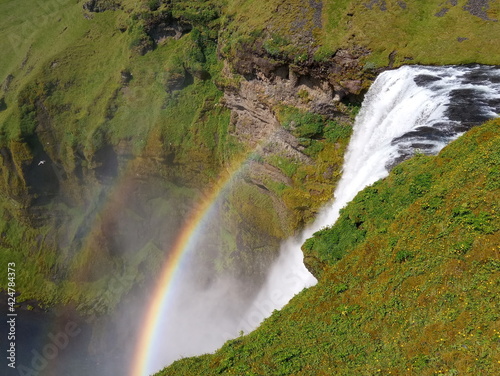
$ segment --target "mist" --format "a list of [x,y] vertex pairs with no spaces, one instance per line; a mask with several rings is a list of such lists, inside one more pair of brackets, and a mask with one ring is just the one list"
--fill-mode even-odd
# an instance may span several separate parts
[[154,373],[176,360],[185,357],[213,352],[222,346],[228,340],[253,330],[274,310],[280,308],[288,302],[292,296],[315,281],[303,264],[301,250],[280,247],[278,242],[276,249],[269,247],[266,252],[254,253],[244,249],[233,249],[229,252],[223,244],[225,240],[221,234],[228,230],[227,223],[223,219],[228,209],[228,197],[234,189],[238,189],[239,185],[244,178],[247,166],[238,173],[221,192],[212,205],[212,209],[202,218],[195,231],[166,295],[164,309],[161,314],[161,321],[155,330],[155,335],[152,341],[154,352],[150,354],[150,358],[146,374]]

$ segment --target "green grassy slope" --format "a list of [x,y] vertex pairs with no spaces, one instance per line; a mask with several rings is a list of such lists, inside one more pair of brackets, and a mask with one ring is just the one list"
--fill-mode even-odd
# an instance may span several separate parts
[[361,2],[343,1],[327,2],[324,35],[322,39],[322,52],[346,44],[367,46],[371,53],[366,59],[366,64],[382,66],[389,64],[389,55],[393,53],[394,65],[413,63],[437,65],[475,63],[498,64],[500,57],[494,47],[494,36],[499,34],[498,16],[500,11],[500,3],[493,1],[482,2],[474,7],[481,9],[486,2],[488,4],[480,11],[469,11],[471,3],[479,2],[464,0],[438,2],[431,0],[407,0],[403,1],[373,1]]
[[232,17],[228,29],[231,33],[227,46],[242,44],[248,45],[255,41],[276,59],[285,59],[300,65],[311,55],[317,61],[327,62],[338,49],[357,50],[367,68],[386,66],[392,62],[395,66],[403,64],[458,64],[473,63],[498,64],[500,56],[495,47],[495,36],[500,34],[499,20],[500,4],[494,1],[481,2],[464,0],[438,2],[433,0],[373,0],[369,1],[333,0],[326,1],[272,0],[264,2],[257,0],[228,0],[227,13]]
[[[206,35],[211,30],[206,26],[177,40],[171,39],[144,55],[137,50],[137,41],[146,38],[144,28],[152,19],[165,10],[150,11],[146,2],[122,1],[123,10],[88,13],[90,19],[85,18],[81,2],[54,1],[45,7],[35,1],[25,2],[20,6],[13,6],[11,2],[3,1],[2,14],[9,17],[2,24],[3,30],[2,49],[7,57],[0,62],[0,82],[10,82],[4,89],[5,110],[0,112],[1,132],[0,145],[7,145],[12,140],[31,134],[40,120],[40,109],[34,109],[37,100],[42,100],[53,136],[62,147],[48,153],[62,162],[68,170],[75,167],[74,149],[81,151],[89,158],[104,143],[117,144],[120,140],[132,139],[134,153],[139,154],[146,145],[148,135],[156,128],[160,128],[163,138],[168,134],[169,144],[180,149],[191,156],[201,143],[208,150],[200,150],[206,155],[215,152],[213,131],[219,131],[219,127],[227,125],[228,117],[214,107],[222,93],[214,86],[214,80],[201,79],[202,73],[218,75],[219,69],[215,57],[215,41]],[[183,92],[179,98],[171,93],[173,75],[183,79],[185,71],[194,76],[188,92]],[[206,124],[199,128],[205,133],[195,134],[196,139],[186,139],[187,130],[200,120]],[[212,175],[218,167],[210,166]],[[184,17],[183,8],[178,17]],[[129,76],[124,83],[124,74]]]
[[[0,75],[0,234],[0,261],[4,263],[16,261],[19,269],[18,286],[22,294],[19,300],[36,299],[44,304],[71,303],[88,313],[101,313],[111,310],[129,290],[156,272],[150,265],[162,265],[164,238],[154,228],[169,228],[174,233],[183,221],[171,222],[172,213],[187,213],[202,188],[218,176],[222,169],[245,150],[228,133],[229,111],[218,105],[222,94],[215,83],[222,67],[216,58],[216,45],[211,18],[217,18],[218,12],[210,13],[205,20],[192,20],[192,30],[179,38],[167,39],[145,53],[139,50],[140,41],[147,38],[145,28],[157,15],[175,13],[175,17],[191,20],[189,5],[181,1],[152,10],[148,2],[123,1],[120,9],[97,13],[83,12],[82,2],[56,1],[45,2],[27,1],[21,4],[1,0],[0,5],[1,44]],[[145,222],[151,224],[150,242],[139,241],[132,255],[113,247],[109,238],[126,238]],[[36,173],[40,159],[47,160],[50,183],[58,188],[55,198],[36,188],[42,176]],[[117,172],[101,177],[102,166],[106,167],[106,150],[113,150],[118,164]],[[116,278],[125,281],[121,289],[110,293],[107,286]],[[135,234],[128,243],[134,243],[143,235]],[[28,178],[33,170],[36,178]],[[199,2],[210,7],[213,3]]]
[[305,254],[322,260],[322,268],[314,269],[319,281],[317,285],[302,292],[280,311],[276,311],[254,332],[228,342],[216,354],[180,360],[156,375],[436,375],[496,375],[500,366],[500,309],[498,297],[500,290],[500,174],[500,121],[496,120],[472,130],[448,146],[436,157],[418,156],[396,167],[388,177],[363,190],[343,211],[339,220],[333,228],[321,231],[304,245]]

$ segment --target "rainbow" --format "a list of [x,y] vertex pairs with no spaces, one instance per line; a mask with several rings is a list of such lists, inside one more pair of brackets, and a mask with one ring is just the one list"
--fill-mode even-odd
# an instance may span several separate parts
[[148,365],[153,352],[155,329],[159,326],[162,314],[165,310],[171,294],[173,283],[183,261],[188,252],[201,230],[205,218],[209,217],[218,199],[228,186],[235,176],[242,170],[249,158],[245,158],[244,160],[236,164],[236,168],[226,172],[226,176],[220,179],[192,213],[171,247],[166,265],[162,271],[156,288],[152,295],[151,301],[143,321],[146,325],[141,331],[135,353],[135,357],[132,362],[131,372],[128,376],[148,376]]

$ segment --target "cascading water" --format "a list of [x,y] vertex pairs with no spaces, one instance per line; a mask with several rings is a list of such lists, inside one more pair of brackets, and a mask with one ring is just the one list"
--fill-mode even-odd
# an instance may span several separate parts
[[321,228],[334,224],[339,215],[339,211],[365,187],[388,175],[390,168],[417,152],[436,154],[447,144],[471,128],[499,115],[500,111],[500,68],[484,66],[453,66],[439,67],[405,66],[398,69],[381,73],[367,93],[360,111],[356,119],[350,143],[345,156],[342,176],[335,191],[333,203],[322,211],[313,224],[296,239],[290,239],[282,245],[280,257],[270,272],[268,280],[243,321],[242,326],[249,327],[249,323],[256,322],[256,318],[264,318],[287,303],[295,294],[314,283],[314,279],[303,266],[301,247],[304,241]]
[[[256,328],[264,318],[283,306],[297,293],[317,282],[304,266],[301,246],[306,239],[323,227],[334,223],[341,209],[363,188],[386,176],[391,167],[410,156],[417,151],[429,154],[435,154],[448,143],[470,128],[498,115],[500,111],[500,68],[478,66],[460,67],[452,66],[442,67],[408,66],[382,73],[376,80],[368,92],[355,122],[353,133],[345,159],[342,177],[335,192],[333,204],[322,211],[315,222],[297,238],[289,239],[282,244],[280,256],[269,272],[266,283],[243,317],[240,309],[228,314],[213,314],[215,308],[227,307],[219,300],[236,293],[233,285],[222,283],[222,289],[215,283],[215,291],[206,290],[196,299],[190,299],[186,309],[194,312],[185,312],[181,309],[169,315],[170,335],[164,333],[164,341],[174,338],[172,344],[164,344],[160,347],[168,347],[170,354],[156,356],[150,367],[151,372],[179,357],[214,350],[222,344],[230,335],[234,336],[241,330],[247,332]],[[184,317],[185,326],[179,324],[175,316]]]

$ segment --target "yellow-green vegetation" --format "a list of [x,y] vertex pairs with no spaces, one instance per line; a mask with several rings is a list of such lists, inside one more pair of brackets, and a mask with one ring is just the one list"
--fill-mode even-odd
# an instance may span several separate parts
[[[172,219],[172,213],[186,215],[202,189],[215,180],[222,168],[230,163],[245,150],[228,132],[229,111],[218,104],[222,94],[215,84],[222,66],[216,57],[217,20],[220,14],[218,2],[153,2],[120,1],[121,7],[109,6],[112,2],[97,2],[109,10],[96,12],[82,9],[82,2],[56,0],[47,2],[27,1],[20,5],[10,1],[0,1],[1,47],[4,52],[0,61],[0,171],[2,176],[0,195],[0,261],[18,263],[19,300],[35,299],[44,304],[69,303],[86,313],[101,313],[109,311],[136,285],[154,277],[165,258],[163,245],[173,241],[158,229],[165,228],[174,236],[183,218]],[[159,35],[154,26],[159,22],[171,23],[175,38]],[[150,223],[147,240],[139,233],[144,224]],[[119,287],[107,291],[117,279]]]
[[[304,148],[303,152],[314,160],[314,163],[307,164],[278,155],[274,155],[266,158],[267,162],[281,170],[286,176],[290,177],[292,185],[269,184],[283,200],[287,206],[293,210],[293,228],[298,228],[306,222],[313,219],[319,209],[331,199],[336,183],[340,177],[340,171],[343,161],[343,156],[351,135],[352,128],[349,123],[341,123],[337,121],[328,119],[320,115],[303,111],[293,107],[283,106],[276,111],[281,124],[299,140],[300,146]],[[357,110],[356,106],[346,110],[353,118]]]
[[[15,260],[23,271],[19,275],[20,299],[36,299],[43,304],[70,303],[86,313],[110,312],[133,286],[154,278],[165,259],[163,244],[172,243],[173,239],[166,237],[156,228],[167,228],[174,235],[202,191],[207,191],[225,170],[250,151],[231,135],[229,110],[221,105],[221,83],[228,79],[222,75],[223,62],[218,58],[219,32],[231,27],[231,4],[220,1],[97,1],[94,9],[85,1],[54,0],[43,3],[31,0],[18,4],[4,0],[0,3],[1,49],[6,52],[0,63],[0,260]],[[340,166],[345,139],[340,147],[328,143],[326,133],[322,129],[313,141],[304,136],[308,154],[322,162],[317,165],[295,168],[289,183],[283,186],[268,178],[270,192],[242,182],[231,191],[222,221],[222,251],[214,263],[214,269],[221,272],[237,264],[250,272],[261,273],[276,255],[279,241],[294,231],[299,224],[313,216],[317,208],[307,208],[306,201],[317,195],[317,207],[332,194],[333,184],[327,176],[338,173],[326,165],[333,159]],[[116,279],[126,281],[113,293],[107,294],[106,286]],[[251,270],[253,253],[260,253],[262,270]],[[295,162],[284,158],[283,165],[293,166]],[[179,213],[177,220],[169,220],[173,213]],[[267,43],[268,50],[281,46]],[[148,232],[139,231],[147,223]]]
[[322,267],[313,269],[319,280],[317,285],[302,292],[280,311],[276,311],[254,332],[228,342],[214,354],[180,360],[157,374],[162,375],[420,375],[496,375],[500,361],[500,307],[498,297],[500,290],[500,120],[495,120],[472,130],[448,146],[436,157],[419,155],[395,168],[388,177],[363,190],[342,212],[337,225],[318,233],[303,246],[306,256],[320,258]]
[[300,65],[313,55],[316,61],[326,62],[340,49],[357,51],[366,68],[382,67],[391,64],[395,66],[403,64],[430,64],[434,65],[475,63],[498,64],[499,56],[495,51],[495,39],[491,36],[500,34],[500,26],[497,21],[500,14],[500,3],[493,1],[479,2],[463,0],[437,2],[432,0],[376,0],[358,1],[346,0],[326,1],[272,0],[264,2],[257,0],[228,1],[227,12],[232,22],[228,22],[231,37],[227,36],[226,49],[235,44],[261,46],[276,59],[283,59]]
[[[491,36],[500,32],[500,27],[496,21],[500,7],[499,2],[487,1],[475,6],[485,10],[474,15],[466,10],[468,5],[478,2],[466,0],[439,2],[428,0],[395,0],[389,1],[350,2],[340,17],[335,3],[346,3],[346,1],[328,3],[327,8],[323,46],[333,47],[346,44],[366,46],[372,53],[365,58],[368,65],[384,66],[389,64],[391,53],[394,53],[394,65],[409,64],[427,64],[436,65],[478,63],[497,64],[500,58],[497,54],[488,52],[494,50]],[[344,35],[339,40],[339,34]]]

